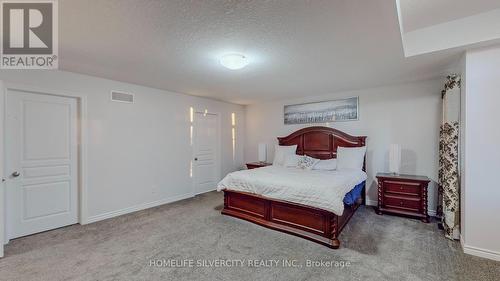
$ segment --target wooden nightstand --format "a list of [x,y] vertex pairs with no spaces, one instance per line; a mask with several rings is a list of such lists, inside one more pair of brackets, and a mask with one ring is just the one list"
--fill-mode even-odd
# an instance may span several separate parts
[[251,163],[247,163],[246,165],[248,169],[252,169],[268,166],[272,165],[272,163],[260,162],[253,162]]
[[428,223],[429,221],[427,201],[427,190],[430,180],[427,176],[405,175],[398,175],[387,173],[377,173],[378,187],[378,205],[377,214],[381,214],[383,213],[405,215],[419,218],[424,222]]

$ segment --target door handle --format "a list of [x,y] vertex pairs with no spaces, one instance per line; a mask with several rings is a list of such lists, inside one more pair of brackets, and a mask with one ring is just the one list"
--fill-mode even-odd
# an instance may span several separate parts
[[17,171],[14,172],[10,175],[14,178],[21,176],[19,175],[21,174]]
[[198,160],[197,156],[196,158],[194,158],[195,161],[199,161]]

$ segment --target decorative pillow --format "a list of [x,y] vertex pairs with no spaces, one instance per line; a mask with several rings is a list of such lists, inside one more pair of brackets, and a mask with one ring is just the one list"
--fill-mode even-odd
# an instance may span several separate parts
[[275,153],[273,163],[273,165],[276,165],[283,166],[286,158],[289,155],[295,155],[296,153],[297,145],[287,146],[283,146],[275,145]]
[[287,155],[285,160],[284,162],[284,166],[288,168],[293,167],[297,168],[299,160],[301,157],[302,156],[294,154],[292,155]]
[[336,170],[337,168],[337,159],[328,159],[326,160],[321,160],[316,163],[317,164],[313,166],[313,170],[324,170],[329,171]]
[[337,167],[339,169],[353,169],[362,170],[364,161],[364,157],[366,152],[366,146],[362,147],[349,147],[351,148],[343,147],[338,147],[337,152],[337,162],[338,160]]
[[319,161],[321,160],[317,159],[305,155],[300,157],[298,161],[297,167],[306,170],[311,170],[315,164]]

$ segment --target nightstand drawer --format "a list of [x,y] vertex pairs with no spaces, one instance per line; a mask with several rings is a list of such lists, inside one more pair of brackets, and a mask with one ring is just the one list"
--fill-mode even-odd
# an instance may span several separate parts
[[421,200],[418,198],[403,197],[399,196],[384,195],[383,202],[385,207],[388,207],[402,209],[408,210],[419,211],[421,207]]
[[421,188],[419,183],[403,182],[390,181],[386,181],[383,183],[384,189],[385,187],[385,192],[398,194],[414,196],[420,196]]
[[386,173],[377,173],[378,187],[378,207],[376,212],[380,215],[384,213],[391,214],[396,214],[408,216],[419,217],[424,222],[429,222],[427,199],[428,194],[427,191],[430,180],[428,177],[415,175],[408,175],[400,174],[398,175]]

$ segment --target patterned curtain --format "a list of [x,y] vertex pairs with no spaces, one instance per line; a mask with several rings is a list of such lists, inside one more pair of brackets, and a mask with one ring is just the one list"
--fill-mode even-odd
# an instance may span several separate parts
[[439,190],[440,206],[438,206],[438,216],[441,216],[445,237],[452,239],[459,239],[460,233],[460,202],[459,147],[460,105],[460,76],[456,75],[449,75],[443,91],[442,90],[443,112],[443,117],[440,130],[439,153]]

